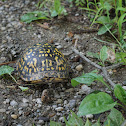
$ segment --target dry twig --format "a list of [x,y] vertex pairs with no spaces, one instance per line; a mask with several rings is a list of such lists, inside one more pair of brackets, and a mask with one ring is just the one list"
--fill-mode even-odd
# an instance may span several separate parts
[[107,67],[102,67],[99,65],[93,62],[82,54],[82,53],[77,50],[78,49],[72,48],[73,52],[80,56],[80,57],[92,65],[101,70],[102,70],[103,74],[105,78],[111,85],[113,88],[115,85],[116,84],[112,81],[107,73],[107,69],[111,69],[119,67],[122,63],[121,63]]

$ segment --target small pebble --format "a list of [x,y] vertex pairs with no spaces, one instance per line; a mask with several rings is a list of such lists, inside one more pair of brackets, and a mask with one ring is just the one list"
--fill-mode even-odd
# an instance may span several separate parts
[[64,104],[65,106],[68,102],[66,99],[64,102]]
[[6,111],[6,109],[0,109],[0,113],[5,113]]
[[58,112],[63,110],[63,107],[59,107],[55,108],[56,112],[57,110]]
[[13,114],[12,113],[11,118],[16,119],[19,117],[15,114]]
[[36,123],[40,124],[44,124],[44,120],[40,120]]
[[42,104],[41,98],[37,98],[36,101],[37,104]]
[[20,107],[24,107],[22,108],[28,107],[28,103],[20,103]]
[[126,90],[126,86],[122,86],[123,89]]
[[83,66],[84,65],[80,64],[78,66],[77,65],[75,69],[78,71],[82,71],[83,67]]
[[59,49],[62,49],[64,47],[61,45],[55,46]]
[[86,114],[86,118],[92,119],[93,117],[93,115],[92,114],[88,114],[87,116]]
[[52,105],[52,108],[55,109],[57,108],[57,105]]
[[19,104],[14,100],[13,99],[10,103],[11,106],[17,106]]
[[64,122],[64,117],[60,117],[59,120],[60,122]]
[[17,124],[17,126],[23,126],[21,124]]
[[69,101],[69,106],[70,108],[74,108],[76,104],[76,100],[73,99]]
[[22,99],[23,103],[26,103],[30,101],[25,98]]
[[63,102],[62,99],[58,99],[56,102],[57,104],[61,104]]

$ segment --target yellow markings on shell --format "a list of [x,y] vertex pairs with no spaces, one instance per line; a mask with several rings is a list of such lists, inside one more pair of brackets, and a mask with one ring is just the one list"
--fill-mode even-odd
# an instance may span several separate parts
[[30,75],[32,70],[32,69],[30,67],[29,72]]
[[47,53],[50,53],[50,49],[49,50],[48,48]]
[[43,51],[39,51],[39,53],[45,53]]
[[59,67],[59,71],[61,71],[61,67]]
[[48,60],[46,58],[46,67],[50,66],[48,64]]
[[34,64],[35,68],[37,64],[37,59],[35,58],[33,58]]
[[28,73],[28,69],[26,65],[24,68]]
[[52,66],[52,60],[49,60],[49,66]]
[[34,56],[34,54],[31,55]]
[[39,43],[35,44],[38,45],[42,45]]
[[18,65],[20,69],[21,67],[21,65],[19,61]]
[[34,68],[34,72],[37,72],[36,68]]
[[51,58],[52,56],[52,54],[48,54],[50,55]]
[[52,68],[51,66],[51,70],[54,70],[53,66]]
[[46,45],[50,45],[47,43],[43,44]]
[[21,63],[24,62],[22,58],[21,59]]
[[[30,56],[27,57],[30,58]],[[25,58],[26,58],[26,57],[25,56]]]
[[31,52],[32,52],[32,49],[28,50]]
[[58,78],[60,78],[60,74],[58,73],[57,72]]
[[48,57],[48,54],[45,54],[45,57]]
[[39,56],[40,57],[41,57],[40,53]]
[[23,72],[22,70],[22,74],[25,74],[24,70]]
[[45,67],[45,60],[43,60],[42,63],[42,67]]
[[48,66],[46,69],[47,71],[51,69],[49,68]]
[[43,71],[44,71],[44,68],[40,69]]
[[62,70],[65,70],[64,66],[63,68],[62,66]]
[[41,55],[44,56],[44,54]]

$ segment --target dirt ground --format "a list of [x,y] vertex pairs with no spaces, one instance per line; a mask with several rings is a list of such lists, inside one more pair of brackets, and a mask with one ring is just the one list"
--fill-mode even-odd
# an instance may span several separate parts
[[[110,44],[102,43],[95,40],[94,37],[103,40],[114,43],[115,42],[110,35],[102,36],[98,36],[96,31],[91,30],[87,31],[83,31],[90,26],[90,22],[85,12],[76,9],[65,18],[57,19],[57,18],[47,21],[40,21],[41,24],[48,23],[50,29],[45,29],[39,26],[37,22],[33,22],[29,24],[24,23],[20,22],[20,17],[25,13],[31,11],[36,10],[35,3],[36,5],[37,1],[29,0],[22,1],[20,0],[12,1],[14,0],[9,0],[2,3],[0,0],[0,63],[17,60],[20,56],[25,48],[26,48],[37,43],[44,43],[48,42],[54,44],[65,56],[67,58],[70,65],[71,73],[70,78],[77,77],[83,73],[90,72],[96,68],[91,65],[76,55],[72,50],[72,47],[76,44],[74,43],[77,39],[77,49],[85,55],[86,55],[88,51],[93,52],[99,52],[102,46],[106,45],[111,47]],[[0,78],[0,126],[40,126],[49,125],[49,120],[58,121],[65,125],[63,115],[67,118],[70,113],[70,109],[77,113],[79,105],[84,97],[91,92],[95,90],[107,91],[107,88],[100,83],[93,83],[90,87],[86,86],[87,90],[82,91],[81,85],[74,88],[71,85],[70,80],[68,83],[48,84],[36,86],[29,86],[30,90],[27,92],[22,92],[9,76],[5,76]],[[116,71],[111,74],[111,77],[114,82],[126,85],[125,79],[126,73],[124,65],[123,67],[116,69]],[[53,99],[51,103],[43,103],[41,100],[42,91],[45,89],[48,89],[51,98]],[[16,70],[12,73],[20,83],[23,83],[17,74]],[[94,115],[93,118],[91,115],[91,121],[96,122],[98,117]],[[103,122],[106,114],[105,113],[101,115],[101,122]],[[81,65],[81,69],[79,71],[76,67]],[[16,68],[16,64],[9,64],[13,67]],[[97,62],[97,60],[90,58],[92,61]],[[87,117],[81,117],[85,120]],[[92,26],[96,29],[97,26]]]

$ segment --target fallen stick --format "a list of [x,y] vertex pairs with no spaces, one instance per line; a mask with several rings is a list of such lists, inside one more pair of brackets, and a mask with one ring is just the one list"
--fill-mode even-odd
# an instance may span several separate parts
[[80,56],[80,57],[92,65],[101,70],[102,70],[103,74],[103,75],[108,82],[109,82],[112,87],[115,87],[115,83],[112,81],[107,73],[107,69],[111,69],[119,67],[121,64],[124,64],[122,63],[117,64],[107,67],[102,67],[99,65],[93,62],[89,59],[86,57],[80,52],[75,48],[72,48],[73,52]]

